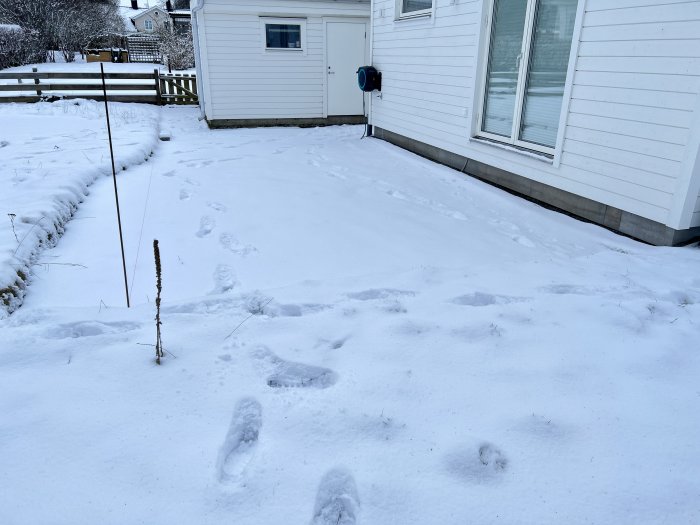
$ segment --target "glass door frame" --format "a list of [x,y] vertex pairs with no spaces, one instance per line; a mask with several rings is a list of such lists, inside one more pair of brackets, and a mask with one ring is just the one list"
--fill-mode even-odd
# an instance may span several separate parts
[[[519,139],[524,108],[523,104],[527,85],[534,32],[534,25],[536,21],[540,0],[527,0],[527,5],[518,66],[518,75],[512,128],[510,137],[487,132],[483,130],[484,118],[484,111],[487,95],[486,88],[488,81],[491,58],[491,52],[493,44],[493,24],[496,4],[496,0],[483,0],[488,6],[488,21],[486,29],[488,48],[484,54],[486,62],[484,68],[479,92],[481,96],[479,108],[476,136],[504,144],[509,144],[527,150],[540,152],[552,156],[555,152],[556,147],[551,147],[525,141]],[[562,100],[562,110],[569,107]],[[573,46],[573,38],[577,37],[576,32],[572,36],[572,48]],[[567,84],[569,79],[567,73]]]

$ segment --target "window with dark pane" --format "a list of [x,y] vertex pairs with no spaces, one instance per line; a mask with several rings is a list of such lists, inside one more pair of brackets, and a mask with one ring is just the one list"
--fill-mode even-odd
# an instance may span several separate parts
[[402,0],[402,13],[408,13],[427,10],[432,8],[432,0]]
[[266,24],[266,47],[273,49],[301,49],[301,26],[297,24]]

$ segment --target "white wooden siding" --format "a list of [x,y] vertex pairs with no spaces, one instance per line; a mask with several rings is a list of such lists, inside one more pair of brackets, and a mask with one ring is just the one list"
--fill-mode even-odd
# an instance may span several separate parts
[[[372,96],[370,120],[374,125],[674,227],[689,219],[671,219],[676,193],[689,190],[683,184],[683,161],[688,147],[692,122],[700,91],[700,3],[677,0],[585,0],[583,19],[576,63],[561,150],[557,152],[557,163],[550,163],[469,138],[475,121],[474,111],[482,95],[476,77],[486,58],[479,53],[479,46],[489,36],[483,34],[483,19],[492,2],[483,0],[436,0],[435,16],[429,18],[395,21],[395,0],[376,0],[373,5],[373,63],[383,74],[383,94]],[[699,203],[694,211],[694,222],[700,221]]]
[[[207,64],[205,111],[208,119],[320,118],[324,116],[324,57],[325,53],[323,17],[346,16],[369,16],[369,2],[335,2],[308,0],[300,1],[272,0],[247,0],[232,2],[228,0],[206,0],[200,24],[205,25],[201,60]],[[306,26],[306,38],[303,51],[266,51],[260,16],[304,18]]]

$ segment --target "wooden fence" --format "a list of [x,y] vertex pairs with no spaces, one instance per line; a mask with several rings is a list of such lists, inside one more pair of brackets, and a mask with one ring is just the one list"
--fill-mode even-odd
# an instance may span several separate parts
[[[104,100],[101,73],[79,72],[39,72],[34,67],[32,72],[10,73],[0,72],[0,102],[35,102],[46,100],[81,98],[96,100]],[[156,104],[198,104],[196,79],[196,75],[162,73],[155,69],[150,73],[105,73],[107,95],[108,101],[125,102],[136,102]]]
[[171,104],[198,104],[196,75],[186,74],[159,74],[159,89],[160,103]]

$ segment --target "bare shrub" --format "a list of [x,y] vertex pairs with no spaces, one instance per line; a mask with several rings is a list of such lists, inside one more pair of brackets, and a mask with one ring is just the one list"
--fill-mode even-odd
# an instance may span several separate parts
[[35,62],[43,62],[45,59],[45,50],[42,48],[37,31],[19,29],[17,26],[0,26],[0,69],[22,65]]
[[191,28],[184,30],[173,31],[169,26],[165,26],[158,31],[158,37],[160,41],[160,51],[164,58],[164,63],[171,69],[182,70],[194,67],[195,63],[193,40]]

